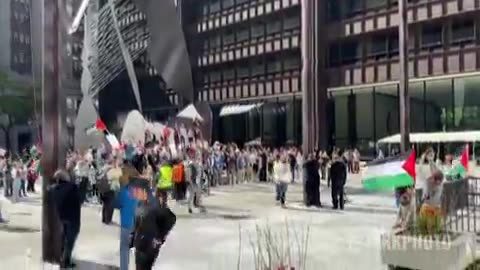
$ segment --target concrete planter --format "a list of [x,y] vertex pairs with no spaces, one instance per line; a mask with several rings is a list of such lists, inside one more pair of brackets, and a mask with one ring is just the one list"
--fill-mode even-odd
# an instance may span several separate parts
[[464,269],[475,260],[476,241],[474,235],[470,234],[461,234],[450,237],[446,236],[441,239],[434,239],[426,237],[403,235],[385,234],[381,236],[381,255],[383,263],[392,266],[425,270],[459,270]]

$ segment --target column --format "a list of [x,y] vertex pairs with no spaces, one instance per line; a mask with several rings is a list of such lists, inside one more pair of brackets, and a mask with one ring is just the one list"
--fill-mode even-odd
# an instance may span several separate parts
[[42,148],[43,152],[42,159],[43,192],[42,211],[42,253],[43,261],[49,263],[59,263],[60,257],[60,234],[58,217],[56,215],[55,207],[52,203],[47,192],[47,188],[52,182],[52,177],[56,169],[64,165],[66,149],[66,140],[68,136],[62,136],[66,134],[65,117],[66,106],[65,97],[62,90],[62,83],[65,79],[62,68],[63,60],[63,56],[66,49],[65,37],[66,35],[65,14],[66,15],[64,1],[58,0],[44,0],[42,13],[43,27],[42,39],[43,47],[42,67],[43,71],[42,100]]

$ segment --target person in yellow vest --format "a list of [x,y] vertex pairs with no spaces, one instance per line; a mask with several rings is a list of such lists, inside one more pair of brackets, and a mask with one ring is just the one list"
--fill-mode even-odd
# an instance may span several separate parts
[[171,162],[167,161],[161,164],[159,172],[159,177],[157,185],[157,196],[160,200],[162,207],[167,207],[168,193],[172,188],[173,186],[172,175],[173,177],[173,167]]

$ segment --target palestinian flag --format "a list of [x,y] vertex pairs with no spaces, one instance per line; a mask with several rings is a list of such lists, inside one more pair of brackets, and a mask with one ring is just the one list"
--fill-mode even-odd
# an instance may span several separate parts
[[95,123],[95,124],[90,127],[86,129],[86,134],[89,135],[95,132],[100,132],[105,133],[107,132],[107,128],[104,122],[99,118],[98,118]]
[[451,177],[453,179],[460,179],[465,177],[467,172],[468,172],[469,166],[469,147],[467,143],[460,157],[459,163],[456,165],[454,167],[451,171],[447,172],[447,175]]
[[415,185],[416,169],[416,158],[415,151],[411,150],[409,153],[394,157],[374,161],[368,164],[362,178],[362,184],[365,189],[370,190],[392,190],[396,188],[411,186]]

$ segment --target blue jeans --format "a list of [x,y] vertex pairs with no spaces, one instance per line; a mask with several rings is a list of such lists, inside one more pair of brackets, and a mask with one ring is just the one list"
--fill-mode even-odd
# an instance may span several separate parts
[[130,237],[132,230],[133,229],[121,228],[120,235],[120,270],[128,270],[129,268],[130,244]]
[[277,197],[281,204],[284,205],[286,200],[286,193],[288,188],[288,184],[283,182],[279,182],[278,184],[277,182]]

